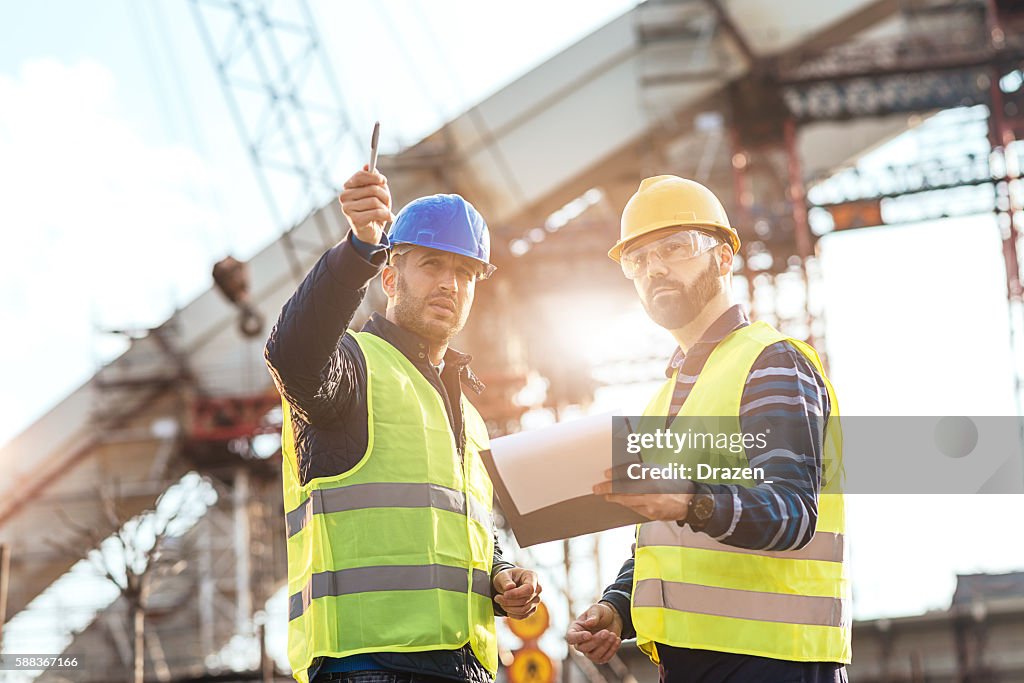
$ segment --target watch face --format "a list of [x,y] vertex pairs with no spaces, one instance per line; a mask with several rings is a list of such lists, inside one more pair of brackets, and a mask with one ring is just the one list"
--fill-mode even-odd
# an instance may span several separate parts
[[714,501],[712,497],[708,495],[698,495],[693,502],[693,514],[696,520],[700,522],[705,522],[710,518],[713,511]]

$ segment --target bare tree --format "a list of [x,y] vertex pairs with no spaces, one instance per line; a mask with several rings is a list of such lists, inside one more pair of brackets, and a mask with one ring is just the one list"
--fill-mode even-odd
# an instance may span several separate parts
[[116,586],[129,609],[132,623],[133,647],[133,683],[143,683],[145,668],[145,628],[149,597],[155,583],[162,578],[180,573],[187,563],[177,553],[166,553],[169,538],[173,538],[181,531],[174,528],[176,522],[182,518],[190,499],[186,492],[172,488],[178,498],[174,506],[166,505],[167,492],[159,498],[154,509],[135,515],[127,513],[119,504],[120,496],[112,494],[110,488],[101,488],[98,492],[105,524],[101,529],[91,528],[74,520],[63,510],[58,510],[58,514],[76,536],[75,542],[68,544],[52,543],[66,553],[80,556],[83,547],[91,549],[86,558],[106,579]]

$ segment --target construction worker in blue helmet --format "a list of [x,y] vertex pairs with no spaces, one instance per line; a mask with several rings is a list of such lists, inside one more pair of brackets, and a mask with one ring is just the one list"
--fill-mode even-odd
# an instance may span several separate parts
[[[504,560],[491,516],[492,487],[479,455],[489,444],[486,424],[465,393],[478,394],[484,387],[468,366],[470,357],[448,346],[465,324],[472,307],[476,283],[491,276],[489,229],[480,213],[460,195],[442,194],[416,199],[394,217],[387,178],[366,166],[346,182],[338,200],[350,228],[345,238],[324,254],[285,305],[265,348],[266,361],[283,400],[282,469],[287,534],[289,610],[288,655],[295,679],[302,683],[333,680],[397,683],[411,676],[491,683],[498,663],[494,615],[524,618],[535,612],[541,590],[536,573]],[[347,329],[371,282],[378,276],[388,300],[384,314],[374,313],[358,333]]]

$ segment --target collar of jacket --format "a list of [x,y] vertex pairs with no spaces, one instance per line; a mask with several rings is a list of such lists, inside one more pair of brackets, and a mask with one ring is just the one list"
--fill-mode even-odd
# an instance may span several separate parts
[[[735,304],[722,313],[707,329],[699,341],[692,346],[688,355],[695,357],[708,357],[719,342],[735,330],[750,324],[749,318],[741,305]],[[681,348],[677,347],[665,371],[665,376],[671,378],[675,370],[681,367],[687,355]]]
[[[399,350],[416,366],[422,370],[431,369],[430,359],[425,356],[430,344],[425,338],[392,322],[378,312],[373,312],[361,331],[372,333],[383,339]],[[457,371],[461,379],[465,383],[478,395],[484,390],[485,386],[473,372],[469,365],[472,360],[472,356],[449,347],[444,355],[445,373],[450,367]]]

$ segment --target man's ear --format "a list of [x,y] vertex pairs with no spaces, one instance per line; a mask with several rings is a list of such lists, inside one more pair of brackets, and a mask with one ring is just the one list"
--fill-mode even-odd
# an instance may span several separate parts
[[733,269],[733,262],[734,256],[731,247],[724,245],[720,252],[721,256],[718,260],[719,270],[719,275],[724,276],[730,274]]
[[381,277],[381,282],[383,290],[389,299],[395,296],[398,275],[396,267],[392,264],[389,264],[384,266]]

